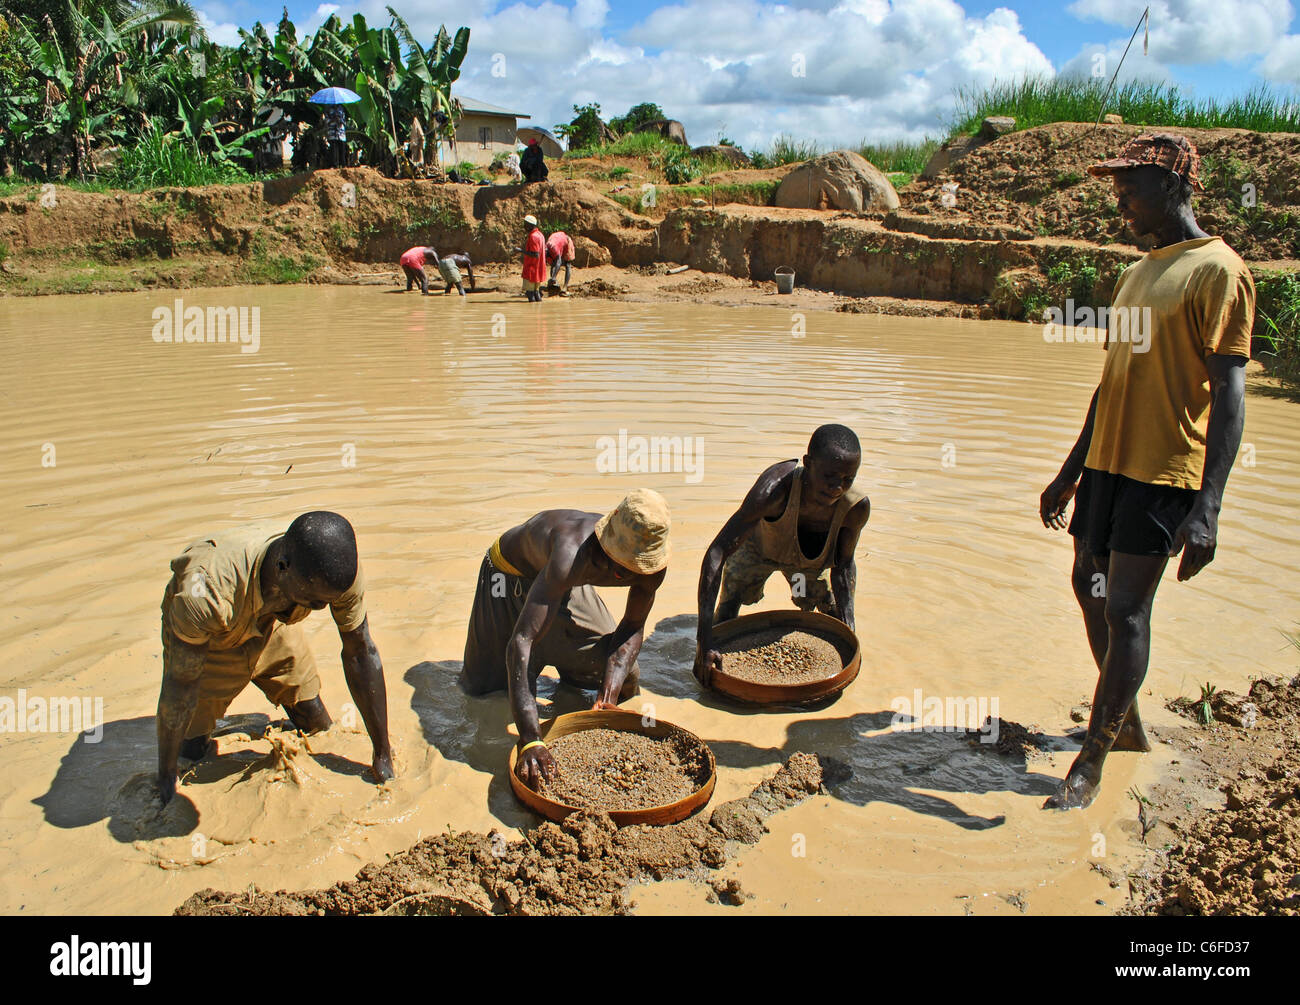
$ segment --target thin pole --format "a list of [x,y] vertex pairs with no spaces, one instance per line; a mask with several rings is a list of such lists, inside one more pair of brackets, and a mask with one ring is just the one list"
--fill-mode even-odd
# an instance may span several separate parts
[[[1137,23],[1114,74],[1103,97],[1097,120],[1094,125],[1094,130],[1098,128],[1106,106],[1106,102],[1115,83],[1123,63],[1139,29],[1143,26],[1144,22],[1149,24],[1149,5]],[[1144,42],[1144,52],[1146,47]]]

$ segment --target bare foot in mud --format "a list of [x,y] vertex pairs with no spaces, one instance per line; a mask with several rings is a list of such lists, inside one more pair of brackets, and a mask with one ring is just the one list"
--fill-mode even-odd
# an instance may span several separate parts
[[1099,783],[1090,780],[1086,776],[1071,769],[1058,791],[1045,801],[1042,808],[1064,810],[1088,807],[1094,800],[1099,790]]

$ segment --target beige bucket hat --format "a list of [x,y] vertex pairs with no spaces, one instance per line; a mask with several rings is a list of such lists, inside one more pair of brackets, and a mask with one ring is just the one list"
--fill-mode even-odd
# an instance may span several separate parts
[[526,225],[531,226],[538,226],[538,221],[535,216],[530,214],[525,216],[523,221]]
[[596,523],[595,532],[602,549],[621,566],[640,574],[656,573],[667,566],[671,551],[669,542],[670,518],[666,500],[655,490],[639,489],[632,492],[613,510]]

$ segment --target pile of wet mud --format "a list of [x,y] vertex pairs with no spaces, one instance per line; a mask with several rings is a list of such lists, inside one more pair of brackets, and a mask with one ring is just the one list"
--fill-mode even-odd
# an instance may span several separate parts
[[367,865],[354,879],[323,890],[226,892],[207,889],[193,895],[176,910],[176,915],[307,915],[450,914],[509,915],[628,914],[634,905],[626,897],[627,888],[638,882],[686,877],[709,883],[717,900],[737,904],[744,894],[735,883],[711,875],[727,862],[728,842],[755,844],[766,830],[764,819],[847,777],[847,768],[830,759],[799,751],[748,796],[718,806],[707,820],[700,815],[666,827],[643,825],[617,828],[607,814],[589,809],[573,814],[561,823],[545,822],[511,842],[501,833],[449,833],[425,839],[384,863]]
[[[991,717],[987,717],[978,730],[966,730],[966,739],[973,745],[990,746],[999,754],[1028,761],[1046,758],[1056,749],[1047,735],[1035,729],[1013,721],[999,718],[995,723]],[[990,742],[991,735],[997,737]]]
[[[1288,682],[1278,677],[1254,681],[1246,697],[1222,691],[1210,706],[1223,711],[1206,726],[1188,727],[1173,739],[1174,746],[1213,771],[1206,787],[1217,788],[1225,796],[1222,808],[1200,808],[1184,816],[1178,811],[1193,801],[1175,785],[1167,785],[1150,797],[1155,811],[1168,824],[1174,837],[1130,880],[1134,897],[1126,913],[1172,915],[1300,915],[1300,678]],[[1226,722],[1248,704],[1257,711],[1250,726]]]

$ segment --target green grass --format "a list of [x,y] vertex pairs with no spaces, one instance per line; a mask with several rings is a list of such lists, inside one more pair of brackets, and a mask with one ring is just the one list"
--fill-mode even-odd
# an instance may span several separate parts
[[755,151],[751,156],[755,168],[767,168],[805,161],[813,158],[824,152],[818,143],[811,141],[803,141],[782,133],[766,150]]
[[711,186],[706,184],[675,186],[673,190],[687,198],[700,198],[715,201],[719,204],[730,202],[747,202],[757,205],[773,205],[776,189],[780,186],[780,181],[759,181],[746,183],[730,183]]
[[634,157],[648,157],[666,147],[681,147],[656,133],[634,133],[622,137],[611,143],[581,147],[566,152],[565,159],[588,157],[625,156]]
[[1257,315],[1255,335],[1265,343],[1261,357],[1271,374],[1279,379],[1283,386],[1292,391],[1300,390],[1300,273],[1266,273],[1257,277]]
[[927,138],[918,142],[908,141],[899,141],[887,144],[872,144],[864,141],[857,146],[856,151],[885,174],[905,173],[914,177],[920,174],[937,148],[941,145],[941,140],[934,138]]
[[190,144],[161,135],[154,131],[132,146],[123,148],[120,160],[111,180],[119,186],[133,191],[161,187],[189,187],[252,181],[253,176],[233,164],[220,162],[196,150]]
[[1300,97],[1287,97],[1266,86],[1255,87],[1238,96],[1224,100],[1192,97],[1174,84],[1132,81],[1116,85],[1102,109],[1108,79],[1028,77],[979,89],[958,90],[958,107],[951,134],[975,134],[985,116],[1014,116],[1017,130],[1058,122],[1094,122],[1102,113],[1119,113],[1127,124],[1197,128],[1239,128],[1263,132],[1300,132]]

